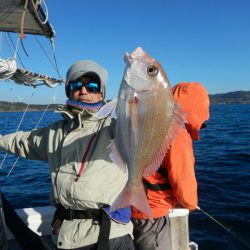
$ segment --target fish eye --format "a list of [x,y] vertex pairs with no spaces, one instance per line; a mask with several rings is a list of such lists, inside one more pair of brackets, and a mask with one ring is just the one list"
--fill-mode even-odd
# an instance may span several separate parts
[[149,76],[156,76],[157,75],[159,70],[158,69],[155,65],[150,65],[149,67],[148,65],[147,72]]

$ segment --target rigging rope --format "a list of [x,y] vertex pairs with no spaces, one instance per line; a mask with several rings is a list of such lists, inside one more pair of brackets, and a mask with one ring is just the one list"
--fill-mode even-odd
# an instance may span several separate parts
[[12,46],[15,48],[14,44],[8,32],[7,34],[9,38],[9,39],[8,39],[6,35],[5,34],[6,43],[12,58],[13,58],[14,53],[13,52],[11,47],[10,46],[9,40],[11,41]]
[[[36,125],[34,128],[34,129],[38,129],[37,128],[42,120],[46,112],[47,112],[50,105],[51,104],[48,104],[43,112],[42,116],[41,116]],[[7,177],[10,175],[17,163],[20,157],[18,156],[16,159],[16,160],[13,165],[9,172],[8,171]]]
[[19,37],[18,36],[17,42],[15,48],[15,52],[13,57],[16,61],[16,57],[18,52],[18,46],[21,38]]
[[[8,46],[10,51],[12,55],[12,59],[4,60],[0,58],[0,79],[4,80],[9,79],[13,80],[14,81],[18,84],[22,84],[35,87],[41,85],[46,85],[49,87],[54,87],[58,84],[60,84],[65,81],[61,78],[58,65],[57,62],[55,52],[53,41],[53,39],[50,39],[51,45],[52,45],[52,49],[54,61],[54,63],[50,59],[47,54],[45,50],[37,38],[35,37],[38,44],[56,72],[59,78],[60,79],[56,79],[49,76],[36,73],[26,70],[24,68],[25,68],[21,59],[18,52],[18,45],[21,40],[22,43],[23,39],[18,38],[16,47],[14,44],[11,37],[10,36],[8,32],[8,40],[6,36]],[[16,56],[17,55],[24,69],[18,67],[17,66],[15,60]],[[10,43],[15,50],[14,56],[12,53]],[[24,51],[26,54],[28,56],[26,51]],[[8,42],[10,41],[11,43]]]
[[[26,114],[30,104],[29,101],[26,106],[25,111],[24,111],[22,116],[17,127],[15,132],[17,132],[19,129]],[[0,165],[0,169],[1,169],[8,155],[8,152],[6,153],[5,154],[2,161]],[[33,91],[31,97],[33,97],[35,90],[33,87]]]
[[54,61],[55,64],[53,64],[52,60],[51,60],[37,37],[38,36],[34,36],[35,39],[40,47],[44,53],[48,60],[51,64],[54,69],[57,73],[59,79],[62,80],[62,78],[60,74],[60,72],[57,61],[56,56],[55,50],[55,46],[54,39],[52,38],[50,38],[50,41],[52,49]]
[[35,39],[38,44],[44,53],[50,63],[56,72],[57,72],[56,69],[56,68],[52,61],[49,57],[44,48],[41,44],[38,38],[36,37],[38,36],[34,36]]
[[[21,83],[22,80],[27,86],[27,83],[33,86],[36,86],[36,84],[31,84],[35,82],[33,81],[39,80],[43,81],[46,85],[50,87],[54,87],[55,83],[60,83],[64,81],[60,75],[60,74],[58,65],[55,54],[55,48],[53,40],[51,36],[50,41],[52,48],[55,65],[51,61],[43,47],[41,46],[40,42],[36,39],[50,63],[57,73],[59,78],[59,81],[50,77],[45,79],[44,80],[44,75],[37,74],[37,80],[36,78],[32,79],[31,78],[21,77],[21,75],[28,73],[29,76],[33,75],[28,72],[23,72],[23,70],[21,70],[20,74],[16,75],[12,80],[13,80],[17,83]],[[15,50],[14,54],[11,53],[14,60],[16,60],[17,55],[22,64],[23,68],[25,68],[23,65],[22,61],[18,53],[18,47],[20,40],[23,50],[27,57],[29,55],[28,54],[24,47],[23,40],[25,34],[24,33],[24,24],[26,13],[28,8],[29,0],[25,0],[23,7],[23,10],[21,15],[20,26],[20,30],[16,45],[15,47],[12,40],[9,35],[9,37]],[[30,0],[30,4],[31,3],[33,7],[33,11],[36,15],[39,22],[43,25],[48,22],[48,9],[45,0],[35,0],[37,1]],[[39,13],[39,10],[43,4],[45,11],[45,15],[43,11]],[[41,20],[40,16],[46,17],[45,18],[45,20]],[[9,73],[12,73],[11,77],[15,74],[11,72],[10,72],[6,75],[9,76]],[[1,79],[9,79],[4,77]],[[4,65],[5,67],[10,65],[6,64],[8,65]],[[9,44],[7,40],[7,42],[8,46]],[[11,51],[10,47],[10,45],[9,48]],[[43,79],[40,78],[42,77]]]
[[[21,38],[18,38],[16,46],[15,46],[13,41],[9,33],[9,31],[7,34],[9,38],[9,40],[8,40],[6,35],[6,38],[7,44],[10,52],[12,56],[12,58],[16,58],[17,55],[18,57],[18,58],[20,61],[23,68],[25,68],[22,60],[18,52],[18,46],[20,39]],[[11,49],[8,41],[10,40],[13,47],[15,51],[14,54]]]
[[24,30],[23,32],[24,25],[24,21],[27,8],[28,2],[28,0],[25,0],[23,11],[21,19],[20,31],[19,36],[20,38],[24,38]]
[[54,39],[52,38],[50,39],[53,53],[53,55],[56,67],[57,70],[56,70],[58,74],[59,79],[62,80],[62,78],[60,74],[60,72],[57,61],[55,51],[55,46]]
[[[0,59],[0,72],[3,79],[8,79],[13,76],[17,69],[16,62],[15,62],[17,55],[22,65],[24,69],[25,68],[21,59],[18,52],[18,46],[20,41],[25,54],[28,55],[23,45],[24,31],[24,24],[26,12],[28,5],[29,0],[25,0],[21,17],[20,24],[20,32],[17,40],[16,47],[14,44],[8,32],[7,33],[9,41],[6,35],[7,45],[12,56],[11,59],[5,61]],[[19,83],[23,81],[26,85],[33,86],[33,80],[41,80],[41,77],[46,84],[46,85],[52,87],[52,85],[58,81],[49,77],[42,75],[38,74],[34,74],[31,72],[25,71],[24,73],[22,69],[18,69],[21,70],[20,74],[16,74],[13,80],[17,80]],[[37,0],[35,7],[35,2],[32,0],[30,1],[33,6],[36,15],[40,23],[43,25],[48,22],[48,9],[45,0]],[[56,58],[55,51],[54,40],[51,38],[50,40],[52,48],[55,65],[53,63],[49,58],[46,52],[43,48],[39,41],[36,39],[43,51],[57,73],[59,77],[61,83],[63,81],[60,75],[59,69]],[[30,104],[28,103],[26,106],[25,110],[16,130],[16,132],[18,131],[28,110]],[[43,3],[45,10],[45,14],[41,14],[46,18],[42,21],[38,11]],[[47,111],[50,105],[48,104],[41,117],[35,127],[36,130],[44,115]],[[6,158],[9,153],[6,153],[0,165],[0,169],[1,169]],[[16,164],[19,158],[18,156],[13,166],[8,174],[9,175]],[[10,39],[12,45],[14,49],[14,53],[13,53],[9,43]],[[6,18],[10,13],[3,16],[1,18]],[[34,94],[35,88],[33,88],[33,92],[31,98]],[[32,79],[28,77],[26,76],[31,76],[32,74]]]
[[26,50],[24,46],[23,39],[21,39],[21,42],[22,48],[27,57],[29,56],[27,51]]

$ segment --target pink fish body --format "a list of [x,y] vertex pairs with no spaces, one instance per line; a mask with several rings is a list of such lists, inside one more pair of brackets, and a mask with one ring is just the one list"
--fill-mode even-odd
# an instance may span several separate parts
[[180,127],[184,125],[184,115],[174,100],[168,79],[160,64],[139,47],[131,54],[126,53],[125,56],[126,67],[120,88],[116,105],[116,135],[111,145],[111,152],[110,156],[114,163],[124,171],[128,171],[128,180],[126,185],[111,207],[112,210],[132,205],[142,212],[151,219],[152,215],[148,202],[142,180],[144,176],[154,173],[160,166],[175,136],[178,132]]

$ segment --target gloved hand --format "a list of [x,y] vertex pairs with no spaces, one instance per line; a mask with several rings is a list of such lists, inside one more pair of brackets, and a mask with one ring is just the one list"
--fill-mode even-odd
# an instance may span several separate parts
[[108,206],[102,209],[109,215],[110,219],[114,220],[115,221],[120,223],[125,224],[129,223],[131,216],[131,206],[130,206],[123,208],[118,209],[114,211],[110,211],[110,206]]

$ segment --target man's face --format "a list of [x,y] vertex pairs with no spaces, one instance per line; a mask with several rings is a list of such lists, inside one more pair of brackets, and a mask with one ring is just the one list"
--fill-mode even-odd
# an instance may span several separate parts
[[74,87],[76,88],[72,87],[70,90],[70,99],[73,100],[88,103],[95,103],[99,102],[103,100],[103,96],[102,93],[94,88],[96,83],[91,77],[87,76],[81,76],[78,81],[75,81],[82,83],[82,86]]

